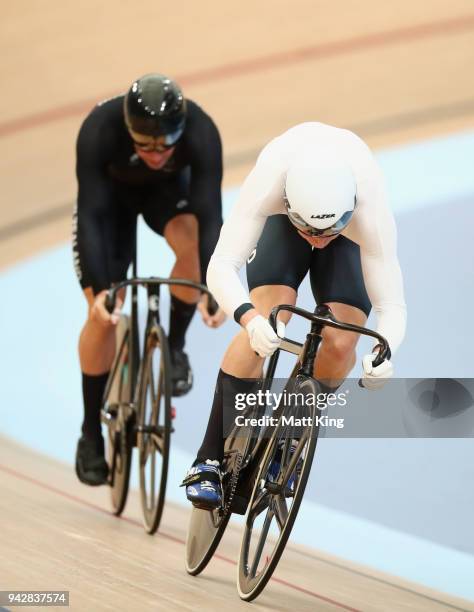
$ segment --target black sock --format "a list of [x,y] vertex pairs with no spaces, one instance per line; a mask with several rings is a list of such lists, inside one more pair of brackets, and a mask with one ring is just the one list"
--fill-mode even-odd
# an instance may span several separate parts
[[170,313],[169,336],[168,334],[169,345],[172,350],[183,350],[185,343],[185,334],[190,324],[196,309],[196,304],[187,303],[171,295]]
[[222,462],[224,453],[224,410],[226,410],[230,417],[235,416],[235,394],[240,393],[246,394],[256,390],[260,383],[260,380],[246,379],[237,378],[224,372],[219,369],[211,412],[203,442],[197,454],[197,458],[195,463],[203,462],[208,459]]
[[84,407],[84,418],[82,426],[82,432],[85,437],[99,442],[101,438],[101,429],[100,410],[103,396],[109,373],[97,375],[89,375],[82,373],[82,384]]

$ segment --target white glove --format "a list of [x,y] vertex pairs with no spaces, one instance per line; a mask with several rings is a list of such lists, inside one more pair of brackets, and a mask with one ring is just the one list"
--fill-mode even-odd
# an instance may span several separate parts
[[381,388],[387,381],[387,380],[393,376],[393,366],[390,360],[383,361],[379,366],[375,367],[373,366],[373,362],[377,355],[373,354],[365,355],[362,361],[364,373],[362,380],[362,385],[369,390],[373,390]]
[[277,321],[277,328],[278,336],[273,330],[267,319],[261,315],[257,315],[250,320],[245,327],[248,333],[251,347],[259,356],[264,358],[270,356],[278,349],[285,334],[285,324],[281,321]]

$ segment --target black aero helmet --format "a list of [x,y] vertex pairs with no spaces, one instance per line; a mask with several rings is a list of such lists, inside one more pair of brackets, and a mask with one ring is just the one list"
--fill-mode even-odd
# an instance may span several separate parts
[[127,127],[134,132],[155,137],[165,136],[165,144],[172,145],[180,138],[184,130],[186,115],[186,102],[180,89],[174,81],[161,74],[153,73],[143,76],[134,82],[125,96],[124,101],[124,116]]

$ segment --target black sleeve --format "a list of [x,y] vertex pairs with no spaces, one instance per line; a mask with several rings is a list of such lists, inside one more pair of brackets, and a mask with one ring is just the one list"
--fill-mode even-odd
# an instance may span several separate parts
[[199,225],[199,249],[201,273],[201,281],[205,283],[208,264],[217,242],[222,224],[222,210],[221,187],[223,168],[221,139],[217,128],[210,118],[203,113],[204,117],[200,123],[199,128],[193,133],[193,153],[191,167],[190,199],[192,207],[197,217]]
[[78,184],[76,254],[76,261],[82,287],[92,286],[95,295],[111,285],[106,253],[107,246],[105,230],[107,219],[107,212],[112,204],[109,184],[106,173],[106,160],[111,143],[107,131],[103,127],[101,118],[95,109],[85,120],[78,135],[77,146],[76,172]]

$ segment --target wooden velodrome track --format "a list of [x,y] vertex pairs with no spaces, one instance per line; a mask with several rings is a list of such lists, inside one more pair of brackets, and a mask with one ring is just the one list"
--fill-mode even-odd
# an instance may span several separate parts
[[[124,517],[118,520],[108,512],[108,492],[103,488],[90,490],[77,484],[70,468],[21,447],[3,438],[2,445],[0,516],[2,523],[2,589],[61,589],[70,591],[71,607],[76,610],[193,610],[212,611],[249,609],[247,604],[238,599],[235,585],[240,529],[230,524],[215,557],[202,575],[195,579],[184,572],[184,554],[188,509],[168,502],[160,530],[156,536],[147,536],[142,527],[138,495],[134,493],[129,500]],[[357,611],[408,610],[412,611],[474,610],[474,604],[463,601],[334,557],[289,543],[273,579],[251,609],[301,612],[343,610]]]
[[[75,197],[74,140],[83,117],[96,101],[124,90],[135,76],[157,69],[179,79],[187,95],[198,102],[214,117],[222,133],[226,164],[225,185],[236,185],[248,171],[259,149],[274,135],[303,120],[319,120],[354,129],[375,148],[474,126],[474,88],[471,75],[474,56],[474,5],[471,0],[401,0],[395,3],[376,0],[311,0],[226,3],[211,1],[173,3],[148,0],[139,3],[83,0],[79,3],[22,0],[2,6],[0,47],[1,55],[0,141],[3,151],[0,161],[0,266],[4,267],[68,238],[72,203]],[[0,449],[1,588],[70,589],[72,609],[187,610],[247,609],[235,595],[235,566],[239,528],[230,528],[217,557],[203,576],[195,580],[184,573],[183,560],[188,508],[168,505],[159,536],[147,537],[140,526],[138,500],[133,495],[122,521],[109,516],[107,490],[90,490],[77,483],[71,469],[2,438]],[[270,585],[253,606],[258,610],[413,610],[474,609],[473,605],[320,553],[290,545]]]

